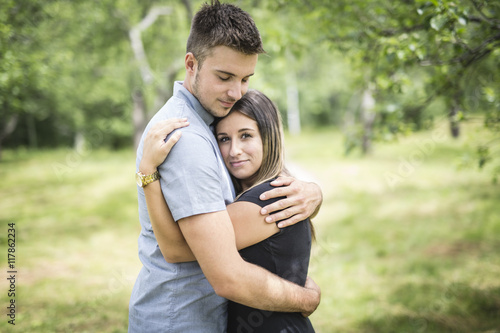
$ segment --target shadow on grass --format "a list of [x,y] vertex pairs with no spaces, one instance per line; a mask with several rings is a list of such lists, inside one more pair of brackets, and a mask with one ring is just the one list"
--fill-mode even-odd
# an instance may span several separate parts
[[383,333],[394,332],[420,332],[437,333],[450,332],[457,333],[482,332],[495,333],[500,332],[500,287],[480,289],[464,284],[452,284],[448,286],[427,283],[417,284],[411,283],[396,288],[391,294],[389,299],[392,304],[400,306],[400,313],[380,318],[372,318],[365,320],[359,324],[360,332],[379,332]]

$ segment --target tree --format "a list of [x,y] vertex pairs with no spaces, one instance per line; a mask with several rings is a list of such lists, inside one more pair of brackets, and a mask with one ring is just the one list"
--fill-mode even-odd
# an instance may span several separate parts
[[[142,86],[153,86],[156,93],[152,109],[148,110],[143,90],[139,87],[135,87],[132,93],[133,106],[134,145],[137,149],[142,133],[152,113],[158,110],[162,104],[171,96],[171,92],[173,88],[173,81],[178,72],[184,67],[180,57],[177,61],[173,61],[167,68],[166,73],[167,73],[165,83],[158,78],[158,73],[155,74],[150,67],[147,55],[142,39],[142,33],[155,23],[159,16],[163,15],[167,16],[173,14],[173,8],[169,6],[162,6],[158,7],[151,7],[146,16],[142,18],[140,22],[130,28],[129,31],[130,44],[134,54],[136,64],[141,74]],[[191,3],[187,0],[182,2],[186,9],[188,22],[191,22]]]
[[[182,67],[176,60],[182,60],[185,37],[189,29],[188,13],[192,11],[190,1],[170,1],[167,7],[171,9],[168,19],[159,19],[145,31],[140,25],[141,20],[147,17],[147,13],[157,7],[157,1],[116,1],[112,0],[94,1],[76,0],[22,1],[4,1],[0,9],[0,54],[2,58],[0,65],[0,148],[4,142],[11,145],[52,146],[73,144],[77,148],[86,145],[98,146],[103,145],[114,147],[128,145],[133,134],[142,131],[145,121],[169,98],[172,82]],[[134,54],[131,42],[138,43],[137,35],[144,52],[138,62],[134,61]],[[133,129],[133,105],[140,109],[138,125]],[[144,68],[148,69],[150,77],[145,76]]]
[[[4,1],[0,9],[0,140],[0,160],[4,140],[15,131],[22,113],[29,115],[31,120],[35,113],[37,100],[44,98],[44,95],[40,88],[39,76],[44,72],[44,67],[41,61],[42,57],[40,43],[33,37],[37,26],[45,17],[39,1]],[[31,99],[31,103],[25,103],[26,99]]]
[[[496,1],[479,1],[473,0],[451,1],[442,0],[426,1],[421,0],[411,1],[382,2],[373,0],[336,1],[314,0],[305,1],[291,0],[292,1],[265,2],[273,12],[297,15],[302,13],[302,23],[289,19],[290,25],[284,29],[300,30],[299,25],[305,25],[310,28],[305,30],[310,41],[307,49],[311,50],[320,43],[327,43],[333,48],[343,53],[359,76],[354,81],[361,91],[373,84],[373,97],[376,102],[377,130],[388,127],[396,129],[406,126],[381,124],[388,105],[393,105],[394,95],[409,89],[413,79],[407,75],[417,68],[425,74],[419,78],[424,81],[424,97],[412,108],[413,118],[389,117],[413,122],[431,101],[441,98],[446,102],[452,135],[459,135],[458,122],[464,115],[479,112],[466,107],[471,105],[470,99],[487,97],[467,94],[467,86],[470,81],[481,82],[483,90],[489,91],[490,99],[497,100],[499,81],[497,77],[483,77],[479,80],[474,76],[479,74],[478,67],[488,66],[491,71],[498,72],[500,37],[500,4]],[[359,132],[363,137],[370,128],[363,126],[366,130]],[[398,111],[404,115],[405,110],[399,106]],[[499,119],[489,116],[490,122]],[[490,63],[487,58],[494,58]],[[490,111],[494,105],[489,105]]]

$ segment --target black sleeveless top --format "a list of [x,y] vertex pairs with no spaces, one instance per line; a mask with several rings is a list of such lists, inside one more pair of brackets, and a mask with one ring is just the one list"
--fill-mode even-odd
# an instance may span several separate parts
[[[285,279],[304,286],[307,277],[311,245],[311,230],[308,218],[291,226],[282,229],[272,236],[258,243],[239,251],[244,260],[260,266]],[[248,307],[234,302],[228,301],[228,333],[238,332],[257,332],[261,333],[268,332],[273,333],[286,332],[309,333],[314,331],[309,319],[304,317],[299,313],[271,312]],[[281,199],[279,198],[263,201],[259,199],[260,194],[274,188],[268,181],[253,188],[243,194],[237,201],[245,201],[254,203],[261,207],[265,206]]]

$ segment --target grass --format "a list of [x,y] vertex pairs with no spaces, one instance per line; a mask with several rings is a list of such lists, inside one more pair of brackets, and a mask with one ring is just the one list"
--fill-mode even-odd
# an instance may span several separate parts
[[[372,157],[343,156],[342,136],[332,129],[315,130],[298,137],[286,137],[287,156],[299,178],[313,179],[323,187],[324,203],[315,223],[317,235],[311,260],[310,274],[322,288],[322,303],[311,319],[318,332],[500,332],[500,186],[492,184],[489,170],[480,172],[473,168],[457,169],[464,151],[472,151],[475,141],[483,140],[474,127],[465,127],[462,140],[451,140],[436,130],[407,137],[396,143],[377,144]],[[139,228],[134,177],[134,152],[125,150],[116,152],[95,149],[78,153],[68,150],[34,151],[6,151],[0,166],[0,223],[0,252],[7,254],[7,223],[16,223],[16,332],[126,332],[129,296],[136,276],[141,266],[137,256],[137,239]],[[8,304],[6,279],[0,279],[1,306]],[[5,314],[0,322],[0,331],[12,331]],[[1,265],[5,276],[7,269],[5,259]]]
[[325,200],[321,212],[315,222],[318,236],[312,259],[311,274],[323,288],[323,302],[312,319],[319,332],[495,332],[500,328],[500,227],[500,187],[491,183],[491,174],[473,169],[458,170],[457,166],[463,153],[473,149],[472,140],[481,140],[474,127],[466,127],[465,138],[457,141],[438,136],[436,130],[401,139],[398,143],[377,145],[371,158],[342,157],[342,138],[327,130],[308,135],[311,140],[287,137],[287,155],[292,161],[300,160],[302,167],[313,175],[325,191]]

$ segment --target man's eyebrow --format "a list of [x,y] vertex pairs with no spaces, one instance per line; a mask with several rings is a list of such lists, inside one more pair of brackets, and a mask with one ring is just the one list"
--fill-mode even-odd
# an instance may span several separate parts
[[[236,74],[228,72],[221,70],[216,70],[216,72],[227,75],[232,77],[236,76]],[[250,74],[244,77],[249,77],[254,75],[254,73],[252,73]]]

